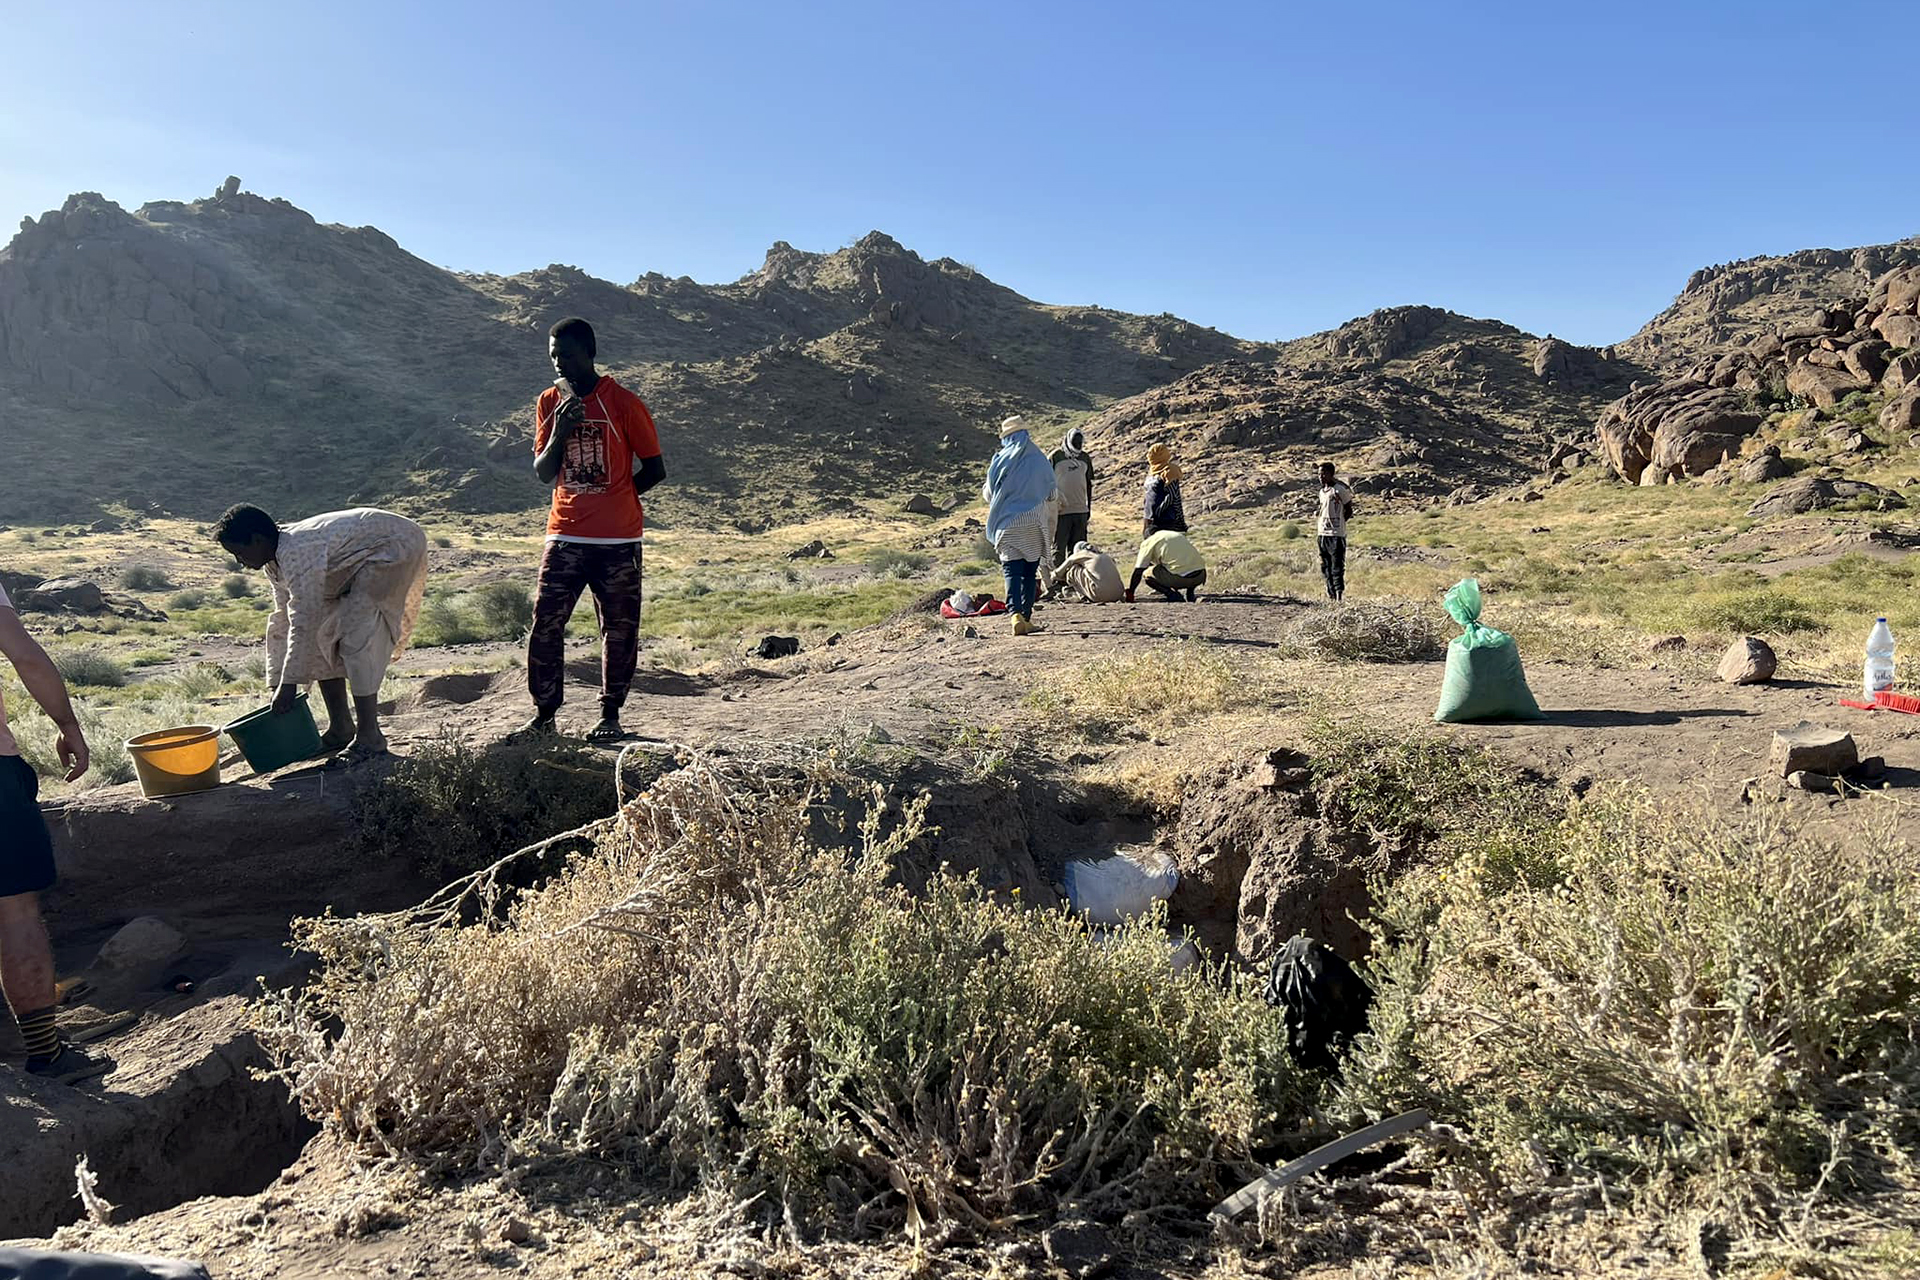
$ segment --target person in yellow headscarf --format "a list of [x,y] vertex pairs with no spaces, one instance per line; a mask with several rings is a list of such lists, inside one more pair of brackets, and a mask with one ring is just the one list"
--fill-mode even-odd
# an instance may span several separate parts
[[1188,532],[1179,486],[1184,471],[1174,459],[1171,449],[1166,444],[1154,444],[1147,453],[1149,473],[1145,486],[1143,505],[1143,540],[1160,531]]

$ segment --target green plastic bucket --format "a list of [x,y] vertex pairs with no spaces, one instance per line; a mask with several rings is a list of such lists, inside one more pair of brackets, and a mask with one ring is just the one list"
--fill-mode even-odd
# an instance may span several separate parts
[[294,708],[283,715],[274,715],[270,705],[251,712],[227,724],[225,730],[239,748],[250,767],[260,775],[318,755],[322,750],[321,740],[310,709],[308,695],[303,691],[296,698]]

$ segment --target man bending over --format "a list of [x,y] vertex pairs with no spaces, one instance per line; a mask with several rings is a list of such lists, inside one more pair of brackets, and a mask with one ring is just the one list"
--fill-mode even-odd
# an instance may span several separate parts
[[613,741],[623,736],[619,717],[637,665],[642,601],[642,536],[644,520],[640,497],[666,477],[651,411],[637,395],[597,372],[595,332],[584,318],[567,318],[550,329],[549,355],[557,377],[536,403],[535,474],[552,488],[552,499],[527,651],[528,688],[536,710],[524,732],[551,733],[563,699],[565,628],[583,590],[592,591],[602,642],[601,719],[589,734],[590,741]]
[[266,630],[266,667],[275,715],[293,711],[301,686],[318,681],[330,721],[321,743],[330,752],[347,748],[355,760],[386,753],[388,744],[378,721],[378,695],[388,667],[410,639],[423,599],[427,567],[427,535],[416,522],[394,513],[367,507],[328,513],[282,527],[259,507],[240,503],[223,514],[214,531],[219,544],[248,568],[265,570],[273,592],[273,609]]

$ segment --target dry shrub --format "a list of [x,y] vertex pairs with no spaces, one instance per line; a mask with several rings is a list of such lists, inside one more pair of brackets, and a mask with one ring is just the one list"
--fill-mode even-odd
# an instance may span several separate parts
[[1061,669],[1041,678],[1028,693],[1027,703],[1041,713],[1097,728],[1123,726],[1166,727],[1251,705],[1274,694],[1270,683],[1228,661],[1213,645],[1185,640],[1127,654],[1115,652],[1073,668]]
[[615,788],[607,772],[604,753],[584,744],[558,739],[503,740],[477,747],[450,736],[424,744],[354,800],[356,843],[370,856],[406,856],[430,884],[467,874],[528,843],[615,812]]
[[1349,1101],[1368,1114],[1421,1105],[1470,1129],[1511,1186],[1600,1179],[1655,1209],[1710,1215],[1749,1235],[1792,1233],[1805,1246],[1818,1200],[1852,1202],[1847,1212],[1870,1208],[1878,1192],[1915,1188],[1912,1163],[1920,1128],[1920,863],[1892,828],[1896,813],[1841,840],[1818,836],[1773,813],[1737,820],[1678,814],[1619,790],[1577,804],[1545,831],[1536,827],[1523,875],[1508,857],[1474,853],[1381,889],[1385,945],[1373,968],[1379,992],[1372,1029],[1348,1067]]
[[1408,603],[1340,602],[1310,611],[1289,629],[1285,643],[1293,653],[1340,661],[1408,662],[1433,660],[1443,655],[1446,649],[1426,608]]
[[1282,1029],[1250,984],[1209,972],[1171,973],[1163,930],[1145,923],[1103,941],[1063,914],[995,902],[972,881],[938,875],[919,898],[889,883],[895,857],[921,835],[925,798],[900,807],[876,792],[851,851],[822,836],[822,798],[852,783],[814,760],[777,771],[697,756],[625,806],[559,877],[508,899],[494,869],[453,886],[421,911],[391,918],[302,921],[299,940],[323,962],[314,984],[268,1004],[262,1033],[301,1105],[349,1140],[468,1165],[527,1150],[633,1161],[708,1190],[727,1207],[757,1199],[848,1225],[974,1223],[1070,1197],[1111,1206],[1204,1200],[1300,1109]]

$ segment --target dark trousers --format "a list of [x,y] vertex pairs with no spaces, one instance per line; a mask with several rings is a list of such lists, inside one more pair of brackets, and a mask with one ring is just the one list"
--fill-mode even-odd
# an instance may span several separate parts
[[1321,567],[1330,600],[1340,600],[1344,594],[1344,565],[1346,550],[1346,536],[1321,535],[1318,539]]
[[1079,542],[1087,539],[1089,527],[1089,513],[1062,513],[1057,517],[1053,553],[1053,567],[1058,568]]
[[1147,585],[1168,599],[1178,599],[1181,593],[1197,589],[1207,581],[1206,569],[1200,569],[1189,575],[1174,574],[1163,566],[1155,565],[1150,570],[1146,579]]
[[1011,613],[1027,615],[1030,619],[1034,608],[1037,592],[1038,561],[1013,560],[1002,562],[1008,608]]
[[637,665],[642,601],[642,552],[640,543],[590,544],[548,541],[541,561],[527,652],[528,687],[537,711],[546,716],[559,709],[564,697],[564,650],[566,626],[583,590],[591,590],[602,639],[601,703],[603,714],[614,715],[622,708]]

